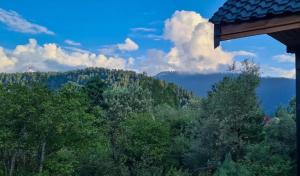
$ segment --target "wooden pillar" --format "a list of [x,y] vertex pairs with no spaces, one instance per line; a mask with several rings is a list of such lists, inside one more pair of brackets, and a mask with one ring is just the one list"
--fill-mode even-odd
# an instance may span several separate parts
[[296,132],[297,150],[297,175],[300,176],[300,47],[295,51],[296,57]]

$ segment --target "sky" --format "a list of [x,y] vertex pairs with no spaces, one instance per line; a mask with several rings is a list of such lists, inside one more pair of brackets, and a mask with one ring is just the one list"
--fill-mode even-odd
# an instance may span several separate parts
[[219,48],[213,49],[213,25],[207,21],[218,8],[222,6],[225,0],[128,0],[50,0],[0,0],[0,72],[26,72],[30,68],[36,71],[63,71],[89,67],[102,67],[112,69],[132,70],[138,72],[145,72],[151,76],[164,71],[175,71],[187,73],[205,73],[225,72],[234,61],[238,62],[249,58],[261,67],[262,76],[295,78],[294,64],[295,56],[286,53],[286,48],[281,44],[267,35],[256,36],[247,38],[223,42]]

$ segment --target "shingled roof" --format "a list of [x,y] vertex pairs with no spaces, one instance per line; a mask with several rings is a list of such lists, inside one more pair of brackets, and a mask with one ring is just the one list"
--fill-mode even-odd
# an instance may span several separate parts
[[274,16],[291,14],[300,13],[300,0],[228,0],[213,16],[213,17],[209,20],[215,24],[231,23],[235,23],[252,20],[256,20],[270,17]]

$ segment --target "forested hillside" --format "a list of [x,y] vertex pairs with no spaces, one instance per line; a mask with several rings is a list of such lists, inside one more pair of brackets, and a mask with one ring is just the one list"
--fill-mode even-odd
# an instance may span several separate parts
[[91,69],[62,73],[45,73],[1,74],[0,95],[0,175],[9,176],[255,176],[294,176],[296,167],[295,158],[295,100],[286,108],[280,108],[273,119],[264,120],[264,113],[259,104],[256,94],[256,89],[260,81],[257,68],[245,63],[245,68],[240,75],[233,77],[226,77],[212,87],[207,96],[201,99],[192,96],[187,92],[171,84],[131,72]]
[[142,74],[138,74],[134,72],[128,71],[116,70],[112,70],[101,68],[87,68],[87,69],[65,72],[51,72],[45,73],[41,72],[27,73],[13,73],[15,74],[0,73],[0,81],[4,84],[18,83],[23,85],[30,84],[35,82],[39,82],[46,85],[51,89],[58,89],[66,83],[70,82],[74,82],[83,85],[87,83],[91,78],[98,78],[102,80],[107,87],[114,88],[126,88],[134,86],[139,86],[150,91],[155,104],[159,104],[166,103],[172,106],[177,106],[177,107],[185,105],[191,97],[191,93],[183,89],[179,88],[175,84],[152,78]]

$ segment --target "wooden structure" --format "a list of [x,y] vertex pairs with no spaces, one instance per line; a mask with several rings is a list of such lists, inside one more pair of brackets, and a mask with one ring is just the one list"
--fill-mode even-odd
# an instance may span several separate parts
[[300,0],[227,0],[223,6],[216,12],[210,20],[215,25],[215,47],[219,46],[221,41],[246,37],[262,34],[267,34],[283,44],[287,47],[287,52],[296,54],[296,96],[297,140],[297,160],[298,164],[297,171],[297,175],[300,175],[300,166],[299,168],[300,160]]

